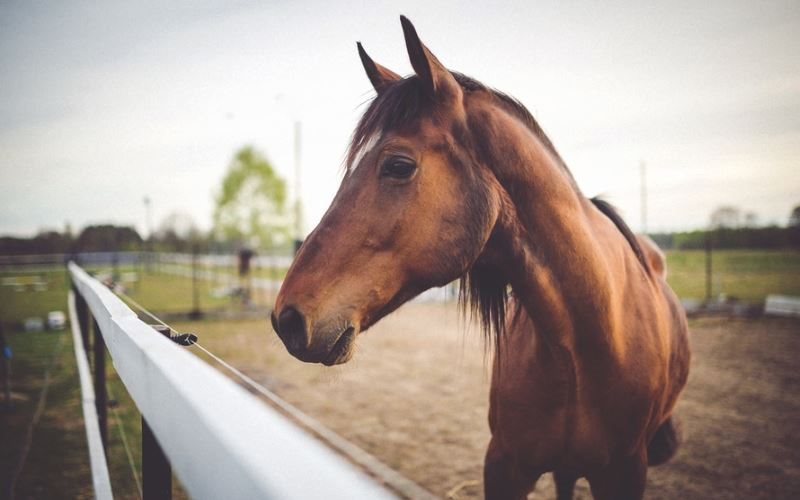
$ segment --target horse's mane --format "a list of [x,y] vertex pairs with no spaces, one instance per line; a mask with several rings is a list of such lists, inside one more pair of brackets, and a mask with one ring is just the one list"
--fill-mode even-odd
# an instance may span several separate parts
[[[421,114],[431,112],[432,103],[418,77],[414,75],[389,84],[372,100],[353,133],[346,156],[346,173],[356,167],[354,163],[360,152],[373,138],[385,131],[404,127],[416,121]],[[487,337],[498,343],[505,328],[507,306],[509,295],[507,283],[491,270],[476,264],[465,273],[460,282],[459,301],[464,311],[470,310],[479,317],[482,328]],[[530,112],[521,102],[509,95],[491,88],[472,78],[457,72],[451,72],[465,93],[480,91],[487,92],[495,97],[499,104],[525,124],[557,161],[566,173],[575,191],[580,194],[579,188],[569,169],[546,134]],[[649,273],[650,267],[642,249],[633,233],[611,204],[596,197],[589,200],[613,222],[631,247],[642,266]]]
[[625,238],[633,250],[638,260],[647,271],[650,272],[651,267],[637,238],[629,227],[613,206],[608,202],[598,197],[594,197],[589,199],[594,205],[597,208],[612,221]]

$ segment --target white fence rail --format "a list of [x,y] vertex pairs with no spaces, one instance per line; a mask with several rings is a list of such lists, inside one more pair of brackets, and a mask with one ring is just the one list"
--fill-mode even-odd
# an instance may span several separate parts
[[772,294],[767,296],[765,303],[764,314],[771,315],[793,317],[800,317],[800,297],[783,295]]
[[95,498],[99,500],[105,500],[113,498],[105,452],[101,436],[95,402],[95,394],[89,364],[84,346],[76,311],[74,294],[70,291],[68,299],[68,305],[74,349],[81,391],[82,404],[92,476]]
[[86,301],[101,331],[117,372],[160,444],[182,484],[193,498],[243,498],[282,498],[374,499],[391,498],[390,494],[337,455],[201,360],[143,323],[118,297],[72,262],[68,267],[78,291]]

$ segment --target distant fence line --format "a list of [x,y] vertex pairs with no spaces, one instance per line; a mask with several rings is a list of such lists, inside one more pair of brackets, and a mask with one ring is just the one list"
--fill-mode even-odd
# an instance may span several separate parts
[[[238,264],[237,254],[198,254],[170,252],[85,252],[76,254],[4,255],[0,255],[0,272],[50,272],[72,260],[84,267],[109,266],[133,266],[143,269],[147,266],[155,267],[158,271],[188,278],[193,276],[192,265],[196,259],[197,268],[197,278],[225,285],[237,284],[235,269]],[[251,269],[268,269],[283,270],[288,269],[292,262],[294,255],[256,255],[251,262]],[[445,302],[454,300],[457,296],[457,284],[453,283],[443,287],[428,289],[413,300],[417,302]],[[276,293],[282,283],[280,279],[255,276],[249,282],[254,288],[272,293]]]
[[[163,263],[190,264],[195,257],[199,264],[205,266],[235,267],[238,263],[236,254],[200,254],[194,255],[190,253],[121,251],[122,252],[83,252],[71,254],[0,255],[0,269],[19,266],[32,266],[65,265],[68,261],[72,260],[83,266],[102,265],[133,265],[151,263]],[[263,268],[272,267],[287,268],[292,263],[293,255],[265,255],[255,255],[251,261],[252,266]]]
[[[88,311],[93,318],[95,365],[103,359],[102,346],[107,346],[118,374],[142,414],[144,440],[150,429],[154,436],[152,446],[159,447],[192,498],[392,498],[389,493],[371,481],[362,473],[223,375],[143,322],[118,297],[74,263],[69,263],[76,302],[74,324],[83,329],[77,335],[88,345]],[[144,497],[155,497],[152,487],[156,472],[143,463]],[[98,459],[96,434],[87,423],[90,450],[94,449],[93,470]],[[96,495],[103,498],[104,478],[95,479]],[[91,413],[91,395],[83,392],[84,411]],[[104,402],[105,392],[103,379],[98,400]],[[105,424],[97,425],[102,436]],[[85,371],[88,364],[79,362]]]
[[[181,258],[174,258],[163,260],[159,267],[159,271],[188,278],[192,277],[194,271],[198,278],[215,282],[224,285],[236,282],[237,277],[228,272],[208,269],[200,269],[193,271],[191,261],[187,262]],[[458,293],[457,283],[453,283],[440,287],[428,289],[412,300],[416,302],[446,302],[456,300]],[[249,285],[256,289],[276,294],[282,284],[282,280],[257,277],[252,277]],[[166,264],[162,262],[172,262],[175,264]]]
[[[190,265],[196,256],[198,264],[205,266],[235,267],[238,262],[236,254],[202,254],[194,255],[190,253],[159,252],[154,254],[158,262]],[[251,261],[251,265],[258,268],[288,268],[292,263],[294,255],[255,255]]]

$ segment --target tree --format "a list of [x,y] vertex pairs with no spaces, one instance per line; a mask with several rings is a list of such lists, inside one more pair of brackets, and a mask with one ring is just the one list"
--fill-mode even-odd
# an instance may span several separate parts
[[796,205],[793,209],[790,215],[788,226],[791,227],[795,227],[800,228],[800,205]]
[[741,221],[741,211],[736,207],[727,205],[725,206],[721,206],[717,208],[711,213],[710,220],[710,229],[735,228],[740,227]]
[[202,236],[191,215],[180,211],[176,211],[171,213],[162,220],[154,234],[155,238],[159,243],[162,248],[174,251],[191,251],[193,245],[198,243]]
[[81,252],[114,251],[139,250],[141,246],[142,240],[140,236],[132,227],[126,226],[116,226],[108,224],[104,225],[96,225],[86,226],[77,238],[76,246],[76,250]]
[[754,228],[758,227],[759,223],[759,218],[758,214],[752,211],[749,211],[744,213],[744,220],[743,227],[748,228]]
[[0,255],[44,254],[63,253],[70,252],[71,238],[54,231],[43,231],[31,238],[0,237]]
[[275,171],[267,159],[249,145],[238,150],[229,165],[220,190],[216,196],[213,220],[215,237],[242,245],[275,247],[289,243],[291,222],[286,210],[286,183]]

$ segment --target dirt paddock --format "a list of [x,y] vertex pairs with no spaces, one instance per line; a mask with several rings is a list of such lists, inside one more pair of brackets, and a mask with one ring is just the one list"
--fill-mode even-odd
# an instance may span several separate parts
[[[430,491],[443,497],[451,492],[453,498],[482,498],[482,458],[489,438],[487,419],[489,378],[479,331],[461,320],[454,304],[409,304],[359,338],[357,357],[346,366],[331,368],[305,364],[290,357],[263,322],[223,324],[205,324],[199,327],[201,342],[224,355],[287,400]],[[693,360],[690,381],[677,408],[687,440],[672,463],[649,470],[647,499],[757,499],[800,498],[800,335],[800,321],[768,319],[751,320],[710,318],[692,321]],[[540,479],[532,498],[555,498],[549,474]],[[576,499],[591,499],[587,483],[581,479],[576,490]]]

